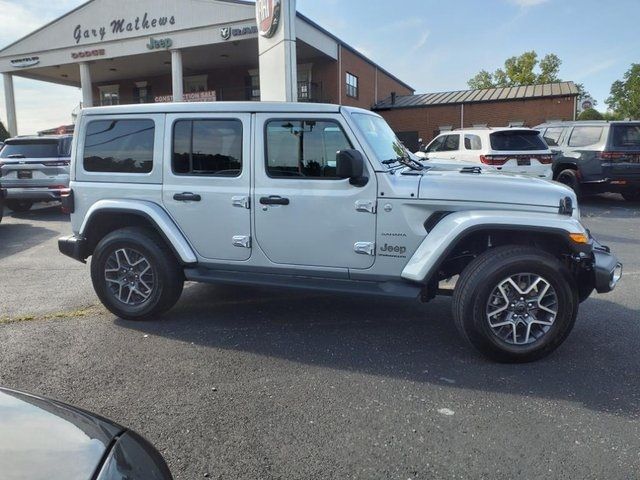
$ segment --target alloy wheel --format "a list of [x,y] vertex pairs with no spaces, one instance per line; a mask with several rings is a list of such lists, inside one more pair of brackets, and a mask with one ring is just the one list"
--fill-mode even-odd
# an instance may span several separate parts
[[122,248],[113,251],[109,256],[105,264],[105,268],[104,272],[108,290],[119,302],[129,306],[135,306],[140,305],[149,299],[155,287],[155,275],[154,270],[146,257],[136,250],[128,248]]

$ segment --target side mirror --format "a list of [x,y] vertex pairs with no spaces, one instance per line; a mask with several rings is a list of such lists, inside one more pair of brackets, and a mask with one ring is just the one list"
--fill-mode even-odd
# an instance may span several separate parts
[[361,187],[367,184],[368,178],[364,176],[364,158],[359,151],[352,149],[337,151],[336,160],[336,175],[340,178],[348,178],[351,184],[355,186]]

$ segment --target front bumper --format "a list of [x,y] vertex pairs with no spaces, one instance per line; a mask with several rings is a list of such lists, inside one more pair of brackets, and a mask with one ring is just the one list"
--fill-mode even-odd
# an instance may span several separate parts
[[87,250],[87,242],[85,238],[74,235],[58,238],[58,243],[59,251],[63,254],[81,262],[85,263],[86,258],[88,257]]
[[593,266],[594,284],[595,288],[598,293],[606,293],[612,291],[616,286],[620,280],[622,275],[622,264],[614,254],[612,254],[609,248],[600,244],[593,238]]
[[41,201],[53,201],[60,200],[60,196],[63,189],[40,187],[28,187],[26,188],[10,187],[6,189],[6,199]]

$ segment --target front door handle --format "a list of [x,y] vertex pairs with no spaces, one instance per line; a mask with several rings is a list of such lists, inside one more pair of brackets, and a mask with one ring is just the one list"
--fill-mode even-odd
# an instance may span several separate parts
[[272,195],[273,196],[265,197],[261,197],[259,201],[260,201],[260,204],[265,205],[289,205],[290,202],[289,199],[284,197]]
[[174,200],[179,201],[194,201],[198,202],[201,201],[201,197],[199,194],[195,194],[190,192],[185,192],[181,193],[176,193],[173,197]]

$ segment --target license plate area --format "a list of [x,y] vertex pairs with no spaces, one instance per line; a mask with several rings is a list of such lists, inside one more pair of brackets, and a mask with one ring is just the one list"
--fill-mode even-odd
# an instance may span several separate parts
[[531,159],[529,158],[517,158],[517,165],[520,166],[530,166],[531,164]]
[[17,178],[20,179],[32,179],[33,177],[33,172],[30,170],[18,170],[17,173]]

